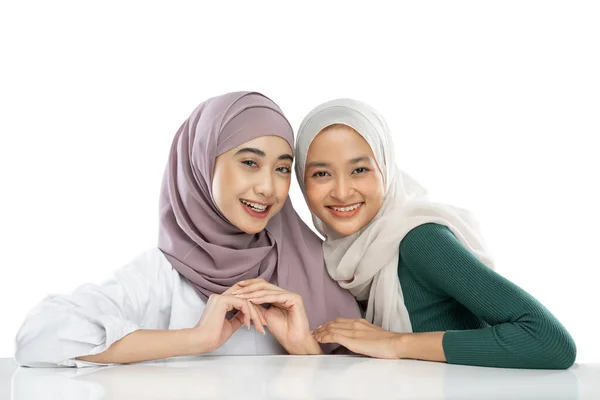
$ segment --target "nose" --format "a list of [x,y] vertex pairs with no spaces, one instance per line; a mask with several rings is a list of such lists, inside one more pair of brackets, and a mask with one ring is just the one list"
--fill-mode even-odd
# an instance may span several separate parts
[[344,176],[339,176],[335,181],[334,185],[335,185],[332,189],[331,196],[342,204],[344,204],[350,199],[354,192],[354,188],[352,187],[352,183]]
[[266,174],[261,174],[257,181],[255,185],[255,190],[254,188],[256,194],[261,195],[268,199],[275,195],[275,191],[274,178],[271,173],[264,173]]

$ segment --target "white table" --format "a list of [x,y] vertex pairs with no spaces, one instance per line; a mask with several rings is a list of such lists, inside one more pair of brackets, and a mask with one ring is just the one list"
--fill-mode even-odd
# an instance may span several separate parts
[[525,399],[600,399],[600,364],[576,365],[566,371],[498,369],[460,366],[409,360],[383,360],[341,355],[334,356],[199,356],[120,366],[76,369],[70,368],[18,368],[12,359],[0,359],[0,397],[14,400],[49,399],[71,400],[104,399],[251,399],[266,398],[315,399],[319,398],[336,399]]

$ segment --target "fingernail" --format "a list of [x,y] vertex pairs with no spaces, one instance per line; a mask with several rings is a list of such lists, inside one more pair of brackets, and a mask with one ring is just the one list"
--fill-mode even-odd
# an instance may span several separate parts
[[239,293],[239,290],[235,290],[237,291],[232,291],[232,294],[235,295]]

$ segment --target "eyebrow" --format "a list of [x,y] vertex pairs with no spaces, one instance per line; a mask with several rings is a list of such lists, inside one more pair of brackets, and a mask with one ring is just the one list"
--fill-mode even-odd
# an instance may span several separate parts
[[278,160],[288,160],[293,162],[293,157],[289,154],[283,154],[278,157]]
[[327,167],[331,164],[325,162],[319,161],[313,161],[315,162],[311,162],[306,165],[306,169],[312,168],[314,167],[318,167],[322,168]]
[[349,161],[348,163],[353,164],[357,164],[361,162],[364,162],[369,160],[369,157],[365,156],[360,156],[355,158],[354,158]]
[[263,151],[259,149],[255,148],[242,148],[235,153],[236,156],[240,154],[247,153],[251,153],[259,156],[264,158],[265,156],[266,158],[266,153]]
[[[239,150],[235,153],[236,156],[240,154],[247,153],[251,153],[259,156],[263,158],[266,157],[266,153],[263,151],[257,148],[253,148],[247,147],[248,148],[243,148]],[[289,154],[283,154],[278,157],[278,160],[286,160],[293,161],[293,157]]]
[[[306,169],[315,168],[313,167],[324,168],[328,167],[331,165],[329,163],[322,161],[314,161],[312,162],[311,162],[306,165]],[[361,162],[369,161],[369,157],[365,156],[359,156],[348,161],[349,164],[357,164]]]

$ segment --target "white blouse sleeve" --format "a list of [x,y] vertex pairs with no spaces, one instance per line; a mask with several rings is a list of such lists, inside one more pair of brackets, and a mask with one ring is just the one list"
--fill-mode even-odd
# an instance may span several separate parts
[[88,284],[83,285],[70,295],[51,295],[47,297],[28,314],[16,337],[15,361],[21,366],[44,367],[69,366],[86,366],[99,364],[75,360],[76,357],[101,353],[111,346],[114,342],[139,329],[168,329],[171,310],[174,279],[175,272],[159,249],[153,249],[144,253],[117,271],[111,279],[100,285]]

